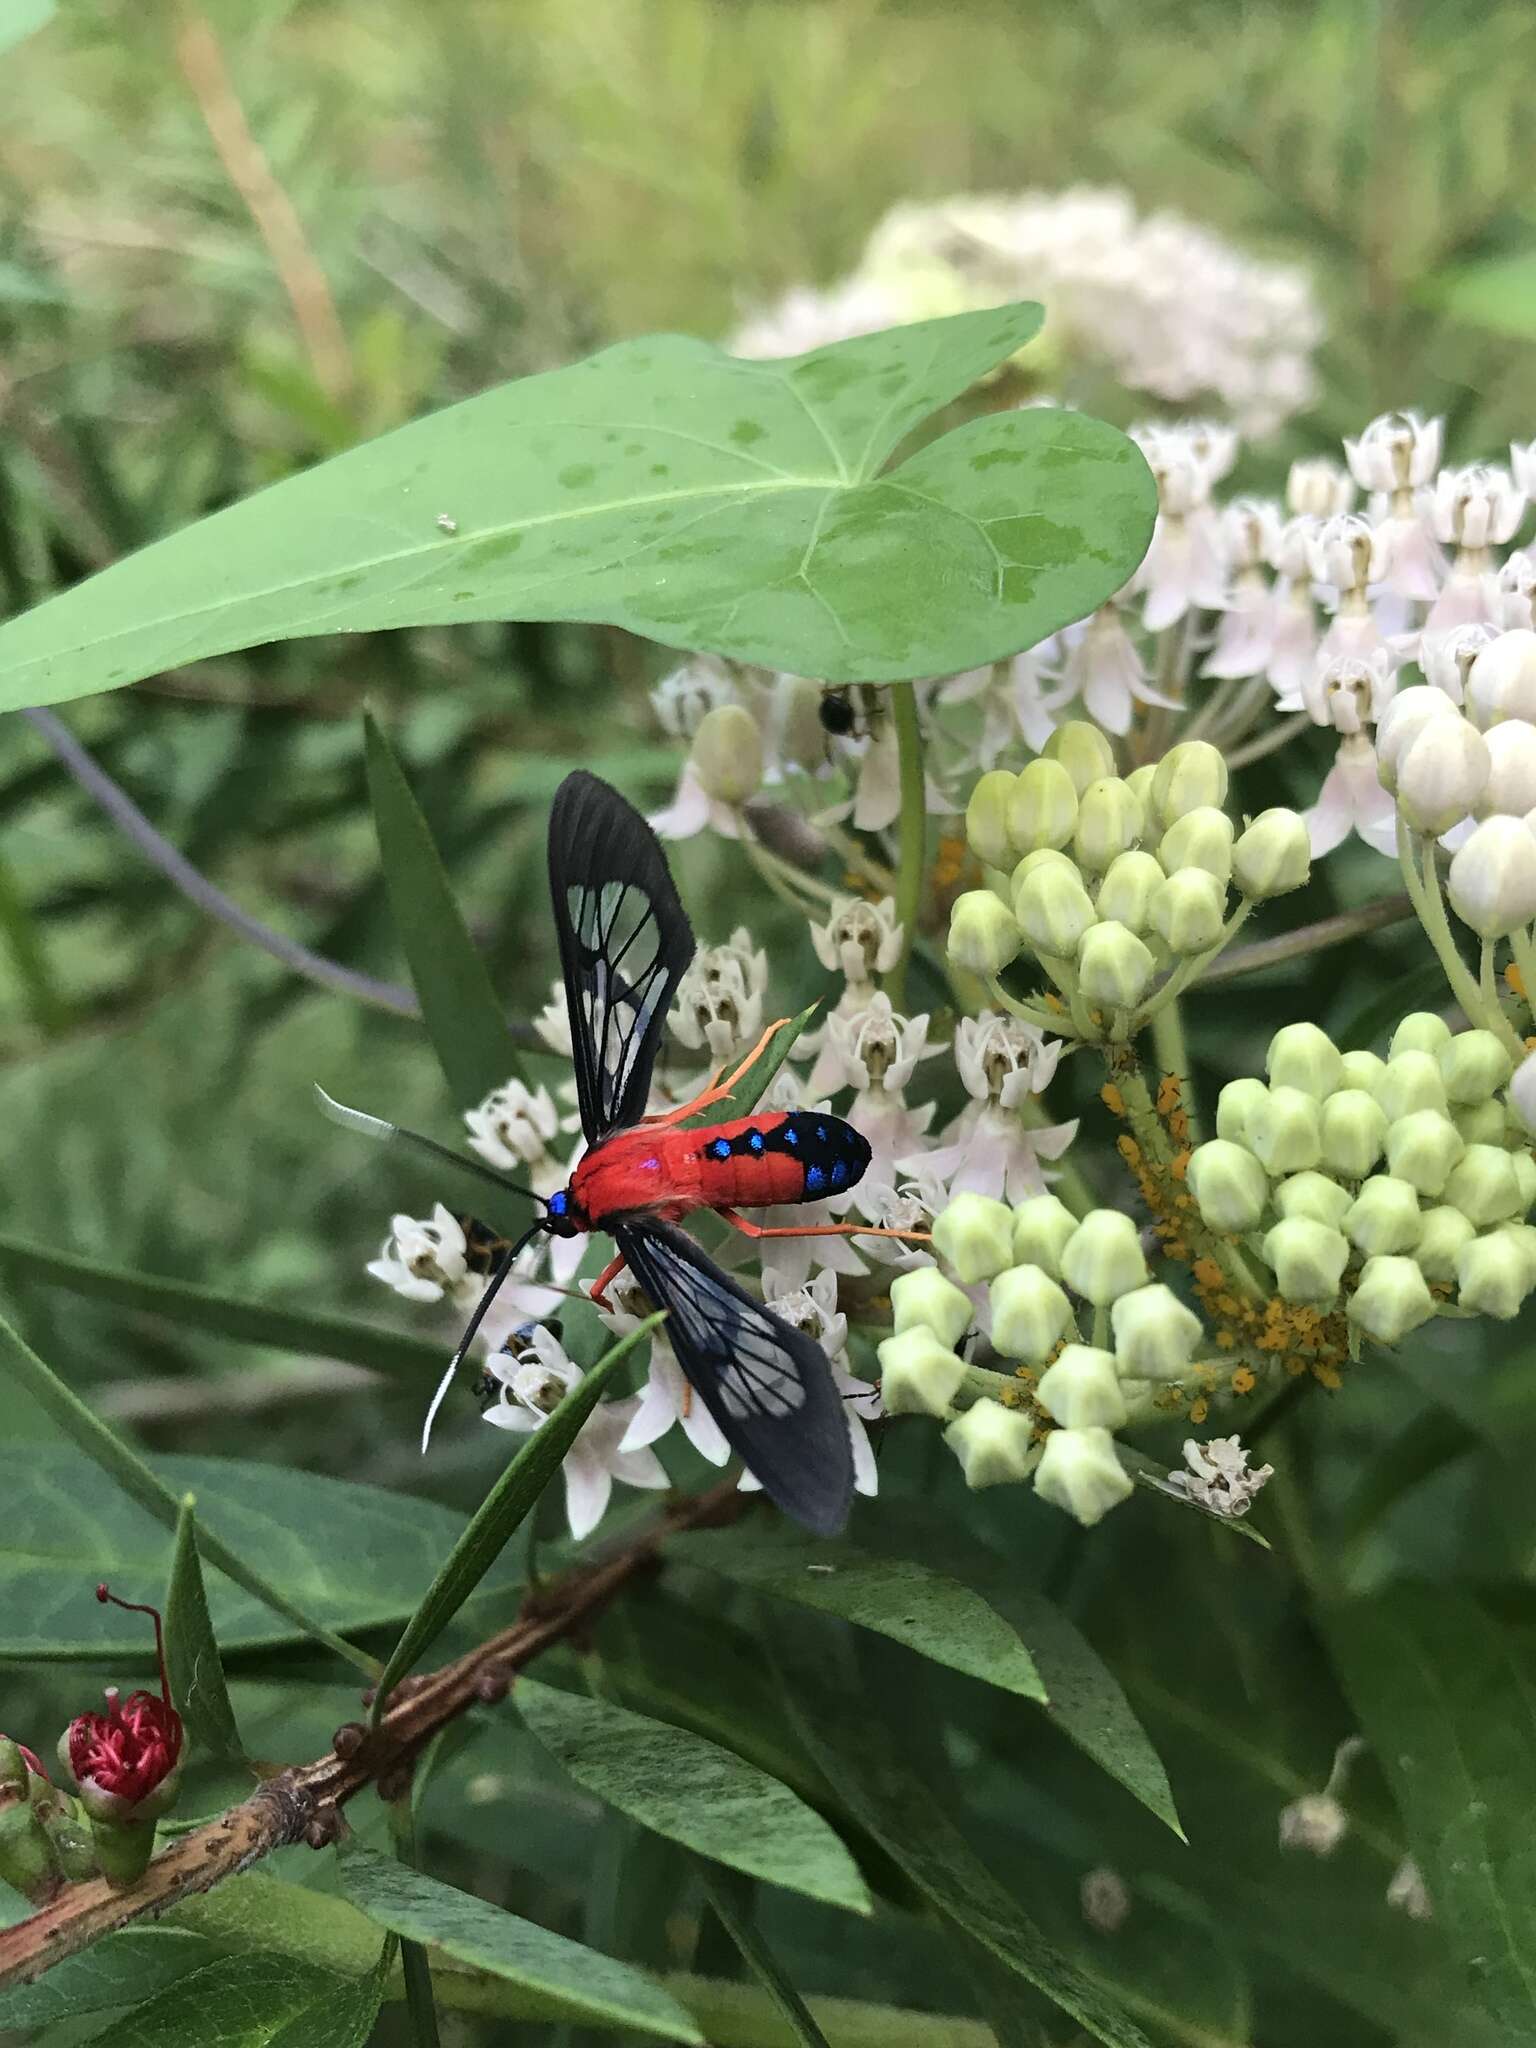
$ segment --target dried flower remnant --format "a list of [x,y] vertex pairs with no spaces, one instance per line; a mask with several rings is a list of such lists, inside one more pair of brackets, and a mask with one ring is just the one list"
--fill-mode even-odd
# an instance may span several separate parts
[[1273,1476],[1273,1467],[1268,1464],[1249,1470],[1250,1454],[1242,1445],[1237,1435],[1200,1442],[1190,1438],[1183,1447],[1186,1468],[1168,1473],[1167,1485],[1216,1515],[1230,1517],[1245,1515],[1267,1480]]

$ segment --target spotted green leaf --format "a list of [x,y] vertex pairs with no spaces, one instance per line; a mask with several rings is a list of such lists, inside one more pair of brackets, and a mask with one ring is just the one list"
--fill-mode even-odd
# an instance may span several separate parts
[[979,416],[887,468],[907,436],[1035,334],[1041,309],[1024,303],[837,342],[790,361],[743,362],[702,341],[668,335],[626,341],[582,362],[505,385],[349,451],[158,542],[0,628],[0,709],[65,701],[216,654],[303,635],[505,619],[606,621],[659,641],[847,683],[950,673],[1012,654],[1087,613],[1124,583],[1146,549],[1155,512],[1155,487],[1139,451],[1113,428],[1066,409],[1022,409]]

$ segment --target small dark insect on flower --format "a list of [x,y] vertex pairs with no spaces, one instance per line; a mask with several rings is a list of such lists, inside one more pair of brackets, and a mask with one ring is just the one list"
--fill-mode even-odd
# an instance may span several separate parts
[[817,715],[825,732],[835,738],[869,738],[882,712],[876,694],[857,684],[823,690]]
[[183,1725],[170,1700],[161,1618],[156,1608],[118,1600],[103,1583],[97,1589],[97,1599],[131,1611],[150,1614],[155,1626],[161,1695],[139,1690],[123,1701],[117,1687],[105,1688],[106,1712],[81,1714],[70,1724],[61,1747],[90,1814],[97,1818],[97,1808],[125,1817],[173,1779],[180,1764],[184,1735]]

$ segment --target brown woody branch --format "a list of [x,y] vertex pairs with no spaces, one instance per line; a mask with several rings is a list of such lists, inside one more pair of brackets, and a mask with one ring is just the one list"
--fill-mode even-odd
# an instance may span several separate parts
[[242,1804],[183,1836],[153,1860],[137,1885],[118,1890],[101,1878],[71,1884],[51,1903],[0,1935],[0,1989],[30,1981],[64,1958],[138,1920],[158,1917],[183,1898],[209,1890],[280,1848],[304,1841],[319,1849],[338,1838],[343,1805],[371,1784],[387,1799],[400,1796],[416,1758],[432,1736],[467,1711],[503,1700],[516,1674],[543,1650],[581,1630],[628,1584],[656,1566],[668,1535],[732,1518],[744,1500],[730,1480],[702,1495],[676,1502],[643,1535],[607,1560],[579,1568],[533,1594],[515,1623],[464,1656],[428,1674],[403,1680],[375,1731],[353,1722],[337,1731],[332,1750],[311,1764],[292,1767],[266,1781]]

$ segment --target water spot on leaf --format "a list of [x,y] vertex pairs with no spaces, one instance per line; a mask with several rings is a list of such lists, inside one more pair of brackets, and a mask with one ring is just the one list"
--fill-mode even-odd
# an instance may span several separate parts
[[735,422],[729,433],[729,439],[735,445],[745,447],[763,438],[767,431],[760,422],[744,418]]
[[558,473],[557,480],[563,488],[573,489],[584,486],[592,482],[597,474],[595,468],[589,464],[573,464]]
[[671,473],[669,464],[659,462],[651,464],[649,472],[652,476],[665,476]]
[[523,544],[523,534],[516,532],[509,532],[489,537],[474,544],[467,558],[469,564],[476,567],[505,559],[518,551]]
[[1013,466],[1030,461],[1030,452],[1022,449],[1000,447],[977,454],[970,459],[969,467],[974,472],[981,472],[997,466]]

